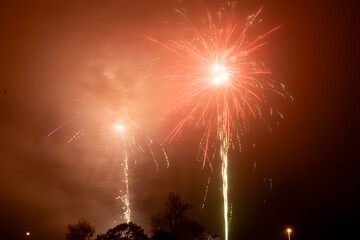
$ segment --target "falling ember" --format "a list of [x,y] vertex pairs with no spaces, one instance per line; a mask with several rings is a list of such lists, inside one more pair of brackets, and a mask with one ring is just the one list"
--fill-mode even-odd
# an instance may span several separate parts
[[[274,28],[263,34],[257,35],[249,31],[256,23],[261,22],[258,18],[262,8],[252,15],[242,24],[237,20],[234,12],[235,2],[229,2],[227,7],[213,13],[209,11],[202,17],[192,22],[185,11],[176,10],[184,19],[185,24],[181,24],[180,29],[172,39],[161,41],[148,37],[147,39],[160,45],[177,57],[168,67],[171,72],[168,76],[170,80],[170,87],[173,87],[178,95],[173,104],[169,108],[169,112],[181,110],[183,114],[182,118],[166,138],[170,143],[183,129],[187,124],[204,129],[204,135],[200,142],[200,148],[203,153],[203,167],[209,159],[208,153],[216,143],[220,145],[220,154],[222,165],[222,185],[224,205],[224,222],[225,240],[227,240],[229,231],[228,196],[228,154],[229,146],[235,146],[234,141],[240,146],[240,137],[249,129],[249,122],[251,118],[262,120],[269,127],[266,117],[269,109],[273,112],[266,100],[266,95],[271,93],[285,97],[291,97],[285,90],[283,85],[270,79],[271,72],[256,60],[251,54],[266,44],[262,40],[279,27]],[[275,111],[281,117],[281,112]],[[211,161],[208,162],[211,168]]]

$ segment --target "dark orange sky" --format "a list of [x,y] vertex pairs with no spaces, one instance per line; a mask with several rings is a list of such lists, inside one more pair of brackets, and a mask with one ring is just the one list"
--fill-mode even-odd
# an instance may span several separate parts
[[[148,232],[150,217],[162,209],[167,193],[172,191],[180,194],[185,202],[191,202],[195,207],[191,214],[210,232],[222,234],[222,221],[219,165],[215,164],[213,175],[196,160],[198,150],[197,131],[186,130],[174,143],[167,147],[170,164],[169,169],[159,146],[175,121],[172,117],[165,119],[161,114],[164,102],[154,69],[165,51],[142,36],[164,36],[164,22],[174,20],[174,8],[185,7],[195,13],[201,9],[215,9],[227,1],[150,1],[140,0],[110,1],[2,1],[0,9],[0,227],[1,239],[22,239],[28,230],[34,239],[63,239],[67,225],[84,218],[96,225],[97,233],[104,232],[121,221],[123,203],[115,199],[123,185],[118,143],[109,126],[126,112],[129,119],[136,119],[134,136],[140,144],[147,146],[143,134],[154,139],[152,146],[157,164],[146,148],[144,154],[136,151],[130,158],[129,175],[132,220]],[[357,197],[359,161],[359,132],[358,87],[359,29],[356,23],[356,7],[347,2],[305,1],[294,3],[290,1],[238,1],[237,14],[245,16],[264,6],[262,16],[266,30],[282,24],[281,29],[272,34],[267,40],[268,45],[260,51],[264,62],[272,70],[274,79],[284,83],[295,98],[295,102],[277,102],[285,117],[271,134],[256,122],[244,139],[242,153],[230,151],[230,200],[233,210],[229,239],[286,239],[285,228],[291,225],[294,229],[294,239],[338,239],[356,232],[355,217],[359,210]],[[213,176],[204,210],[200,210],[209,175]],[[49,137],[48,134],[60,125],[64,126]],[[81,137],[69,141],[77,132]]]

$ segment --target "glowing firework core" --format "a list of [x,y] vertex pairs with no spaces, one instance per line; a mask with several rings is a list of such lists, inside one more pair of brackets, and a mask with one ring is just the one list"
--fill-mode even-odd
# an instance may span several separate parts
[[224,67],[217,64],[216,64],[212,66],[211,72],[212,80],[213,84],[218,85],[224,83],[229,79],[229,75],[227,69]]
[[115,126],[114,126],[116,131],[119,131],[120,132],[124,130],[124,126],[121,124],[115,124]]

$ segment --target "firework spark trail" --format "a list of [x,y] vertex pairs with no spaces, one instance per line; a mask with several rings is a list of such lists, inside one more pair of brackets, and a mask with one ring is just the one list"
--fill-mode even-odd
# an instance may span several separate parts
[[51,136],[51,135],[63,127],[63,125],[61,125],[59,126],[48,134],[47,136]]
[[226,128],[225,124],[224,124],[219,134],[220,144],[220,154],[222,162],[222,175],[223,189],[222,187],[223,193],[223,197],[224,217],[225,237],[225,240],[228,240],[228,230],[229,226],[228,215],[228,178],[227,174],[228,170],[228,154],[227,156],[228,150],[228,140]]
[[85,134],[84,131],[83,127],[82,129],[81,129],[74,134],[67,142],[67,144],[69,144],[74,141],[78,140],[79,138]]
[[167,163],[166,167],[169,168],[170,167],[170,163],[166,152],[164,148],[162,146],[162,150],[166,160],[166,165]]
[[155,165],[156,167],[157,172],[159,170],[159,166],[156,160],[154,153],[151,148],[150,145],[150,143],[147,143],[152,157]]
[[207,183],[205,192],[202,205],[200,212],[201,210],[202,212],[205,206],[205,204],[207,197],[208,191],[211,178],[209,176]]
[[49,137],[50,136],[62,128],[66,125],[71,121],[77,118],[78,116],[81,112],[82,111],[78,111],[73,118],[73,119],[68,120],[64,123],[59,125],[59,126],[49,133],[48,134],[47,136]]
[[[149,152],[153,161],[157,171],[159,170],[159,164],[156,158],[156,155],[151,147],[156,143],[150,136],[142,137],[141,141],[137,141],[136,134],[139,129],[135,127],[133,121],[126,121],[122,120],[117,123],[113,124],[113,129],[116,133],[118,140],[117,145],[121,146],[118,150],[124,152],[123,164],[120,165],[123,167],[125,191],[120,191],[121,195],[115,199],[121,199],[124,205],[124,218],[128,224],[131,220],[131,209],[130,198],[129,175],[129,160],[132,154],[133,156],[138,149],[145,154]],[[169,167],[169,162],[167,154],[164,148],[160,144],[161,149],[166,161],[166,166]],[[142,131],[145,129],[141,129]],[[136,159],[135,162],[136,165]]]
[[[203,168],[207,162],[209,149],[216,149],[212,143],[220,143],[220,153],[222,165],[222,174],[223,186],[225,238],[227,240],[229,231],[228,224],[228,151],[230,146],[236,147],[234,142],[238,142],[241,149],[240,136],[248,130],[250,118],[258,119],[264,122],[271,129],[263,112],[264,108],[270,108],[270,117],[274,112],[283,117],[277,110],[273,110],[267,102],[265,97],[266,93],[274,93],[283,97],[291,97],[285,90],[283,84],[278,84],[270,79],[271,72],[250,55],[265,45],[264,38],[280,27],[276,27],[252,40],[249,30],[255,25],[262,8],[253,15],[249,17],[245,25],[238,24],[233,11],[234,4],[229,4],[231,14],[227,14],[225,8],[213,14],[207,11],[200,24],[192,24],[185,13],[177,11],[185,20],[187,28],[181,25],[183,35],[163,41],[148,37],[147,39],[165,48],[177,57],[173,65],[168,67],[171,73],[168,77],[173,81],[171,85],[179,92],[178,96],[167,112],[179,110],[183,111],[183,116],[165,140],[171,142],[191,121],[195,127],[204,128],[204,133],[200,143],[200,148],[203,153]],[[211,168],[211,161],[208,162]]]
[[[129,181],[129,176],[128,172],[129,168],[128,161],[129,160],[128,156],[129,156],[127,148],[126,150],[126,145],[124,142],[124,149],[125,147],[124,154],[123,162],[121,165],[123,170],[124,178],[123,182],[125,186],[125,191],[120,190],[120,195],[116,197],[117,201],[119,198],[123,203],[124,204],[123,208],[124,212],[123,213],[125,221],[128,223],[131,221],[131,215],[130,200]],[[116,160],[117,158],[117,153],[116,155]]]
[[129,187],[128,170],[128,154],[126,150],[125,149],[125,153],[124,164],[125,164],[124,168],[125,182],[126,192],[123,198],[123,201],[125,205],[126,209],[124,213],[125,218],[128,224],[131,220],[131,216],[130,199]]
[[129,152],[132,152],[132,147],[134,144],[134,140],[132,137],[126,136],[126,132],[128,134],[129,129],[125,129],[125,125],[117,123],[119,124],[114,124],[114,128],[115,132],[119,133],[120,135],[121,146],[124,148],[120,150],[124,152],[123,164],[121,164],[123,167],[124,180],[123,180],[125,187],[125,192],[124,194],[121,190],[120,193],[123,194],[116,199],[121,199],[124,204],[124,208],[123,206],[124,212],[124,218],[128,224],[131,220],[130,195],[129,186],[129,172],[128,174],[129,168]]

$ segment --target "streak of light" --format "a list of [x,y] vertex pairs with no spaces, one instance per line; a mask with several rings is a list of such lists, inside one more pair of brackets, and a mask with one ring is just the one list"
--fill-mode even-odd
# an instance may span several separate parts
[[228,240],[229,225],[228,216],[228,174],[227,176],[228,168],[228,154],[227,156],[228,150],[228,138],[226,128],[227,127],[223,126],[219,134],[221,144],[220,147],[220,154],[222,161],[222,174],[223,188],[222,186],[223,192],[223,203],[225,232],[225,240]]
[[85,134],[84,131],[83,127],[82,129],[81,129],[74,134],[67,142],[67,144],[69,144],[74,141],[78,140],[79,138]]
[[162,150],[166,160],[166,165],[167,163],[166,167],[169,168],[170,166],[170,164],[168,156],[164,148],[162,146]]
[[202,205],[200,212],[201,210],[202,212],[205,206],[206,201],[209,187],[210,181],[211,178],[209,176],[207,183],[205,192]]
[[61,125],[59,126],[48,134],[47,136],[51,136],[51,135],[63,127],[63,125]]

